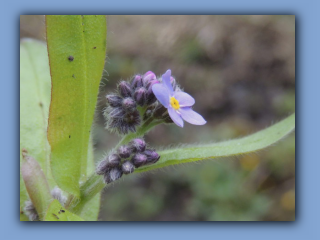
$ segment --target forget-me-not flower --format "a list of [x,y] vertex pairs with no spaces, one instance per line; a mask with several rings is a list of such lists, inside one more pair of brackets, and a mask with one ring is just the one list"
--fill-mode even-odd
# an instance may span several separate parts
[[183,127],[184,123],[183,120],[195,125],[204,125],[206,122],[203,117],[199,114],[192,110],[192,106],[194,105],[195,101],[193,97],[186,93],[181,91],[174,91],[170,81],[171,75],[171,71],[170,69],[165,72],[162,76],[162,83],[157,83],[152,86],[152,90],[157,99],[164,107],[168,109],[169,116],[170,116],[174,123],[180,127]]

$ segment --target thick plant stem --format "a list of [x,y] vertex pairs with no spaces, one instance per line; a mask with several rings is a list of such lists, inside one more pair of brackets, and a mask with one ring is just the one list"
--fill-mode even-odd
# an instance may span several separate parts
[[85,183],[81,186],[80,191],[80,199],[74,198],[71,200],[68,210],[76,214],[80,214],[84,207],[86,203],[90,200],[105,187],[109,186],[105,184],[103,180],[103,176],[93,173]]
[[[84,207],[86,203],[90,200],[105,187],[109,186],[108,184],[106,185],[103,180],[103,176],[93,173],[89,178],[80,188],[80,198],[71,198],[67,205],[68,210],[76,214],[80,214]],[[144,122],[142,126],[134,133],[129,134],[123,137],[120,141],[116,147],[117,148],[122,145],[126,144],[135,138],[143,136],[147,132],[155,126],[163,122],[163,120],[154,120],[152,117]]]

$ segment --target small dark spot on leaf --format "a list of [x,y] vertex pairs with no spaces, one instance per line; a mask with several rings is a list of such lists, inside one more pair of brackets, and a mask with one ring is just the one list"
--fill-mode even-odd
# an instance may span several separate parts
[[73,61],[74,59],[74,57],[70,55],[68,58],[69,61]]
[[81,15],[82,19],[84,16],[85,15]]
[[73,73],[72,77],[75,78],[75,75]]
[[84,29],[83,32],[85,32]]
[[43,103],[41,102],[39,102],[39,106],[42,107],[43,107]]
[[56,217],[58,219],[60,218],[55,214],[53,212],[52,215]]
[[58,213],[59,214],[62,212],[63,213],[66,211],[61,208]]
[[96,47],[93,47],[93,49],[96,49]]
[[69,135],[69,138],[71,138],[71,135]]
[[84,25],[84,23],[81,24]]

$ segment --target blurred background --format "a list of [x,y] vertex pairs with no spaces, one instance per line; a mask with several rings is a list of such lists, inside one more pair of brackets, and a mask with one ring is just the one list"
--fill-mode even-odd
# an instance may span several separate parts
[[[208,122],[205,126],[196,126],[187,123],[182,129],[174,125],[164,125],[158,126],[146,136],[146,141],[153,147],[159,147],[190,143],[215,142],[244,136],[265,128],[279,121],[295,111],[295,16],[199,16],[108,16],[107,55],[96,114],[95,131],[95,157],[98,162],[104,153],[114,147],[120,138],[106,131],[101,111],[106,106],[105,95],[113,91],[118,81],[130,79],[134,74],[143,73],[150,70],[160,77],[168,68],[187,93],[191,94],[196,100],[194,110],[200,113]],[[295,221],[295,134],[293,133],[274,146],[256,153],[239,157],[209,160],[191,164],[179,165],[141,174],[134,174],[124,177],[103,192],[99,220],[107,221]],[[29,37],[45,41],[45,22],[43,16],[29,16],[20,17],[20,38]]]

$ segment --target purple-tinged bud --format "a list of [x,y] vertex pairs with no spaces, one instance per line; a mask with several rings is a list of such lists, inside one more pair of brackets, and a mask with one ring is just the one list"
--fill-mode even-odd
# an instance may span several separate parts
[[125,110],[128,111],[132,111],[136,109],[136,103],[131,97],[127,97],[129,98],[125,98],[122,102],[122,105]]
[[131,97],[131,88],[129,84],[130,83],[128,83],[125,81],[121,81],[118,86],[118,90],[121,96],[125,98],[127,97]]
[[129,161],[125,161],[122,165],[122,172],[125,174],[129,174],[134,172],[134,165]]
[[151,71],[147,71],[149,72],[146,72],[143,76],[142,80],[145,87],[149,82],[150,81],[154,80],[156,79],[156,75]]
[[129,143],[131,148],[133,152],[141,152],[145,151],[146,145],[146,144],[144,140],[140,138],[135,138],[137,139],[134,139]]
[[117,128],[118,132],[121,134],[127,134],[129,131],[134,132],[136,131],[136,126],[140,124],[141,120],[138,110],[134,110],[134,111],[126,113],[123,118],[119,119],[111,119],[108,123],[107,127],[112,128]]
[[97,173],[95,174],[102,175],[107,171],[109,167],[108,166],[108,161],[106,160],[101,161],[98,165],[97,164],[96,170],[95,172]]
[[152,86],[155,84],[157,84],[161,82],[157,80],[153,80],[151,81],[146,85],[146,88],[149,92],[149,89],[152,93]]
[[106,159],[107,161],[107,167],[110,168],[118,167],[120,165],[121,159],[119,156],[120,155],[114,154],[109,155]]
[[138,110],[134,110],[136,111],[130,112],[125,115],[123,120],[127,123],[131,125],[139,125],[140,123],[140,116]]
[[126,158],[130,157],[131,153],[131,149],[130,147],[126,145],[123,145],[119,147],[118,152],[119,156],[122,158]]
[[136,168],[137,168],[145,164],[146,164],[147,160],[147,156],[141,153],[139,153],[135,154],[132,158],[131,161]]
[[132,89],[135,89],[143,86],[143,83],[141,75],[137,75],[132,79],[131,83]]
[[146,101],[147,105],[149,105],[153,103],[157,100],[152,90],[152,86],[155,84],[161,83],[157,80],[154,80],[150,81],[147,85]]
[[122,108],[118,107],[119,108],[115,108],[108,114],[107,114],[109,118],[123,118],[125,116],[125,112]]
[[121,178],[121,177],[123,173],[121,169],[122,168],[117,167],[115,168],[113,168],[108,171],[104,174],[104,179],[107,184],[112,182],[120,178]]
[[160,156],[157,152],[151,149],[146,149],[144,152],[144,153],[147,157],[147,162],[145,163],[150,164],[156,163],[159,160]]
[[123,122],[122,119],[114,118],[110,118],[112,119],[108,119],[107,124],[107,129],[111,129],[118,128],[122,125]]
[[153,116],[158,119],[162,119],[163,117],[163,113],[164,115],[167,111],[167,107],[166,109],[163,105],[158,105],[154,111]]
[[137,89],[134,94],[134,98],[138,104],[138,105],[143,106],[145,104],[146,94],[146,89],[144,87],[140,87],[142,88]]
[[116,95],[107,95],[106,97],[107,101],[111,107],[118,107],[122,105],[122,98]]

